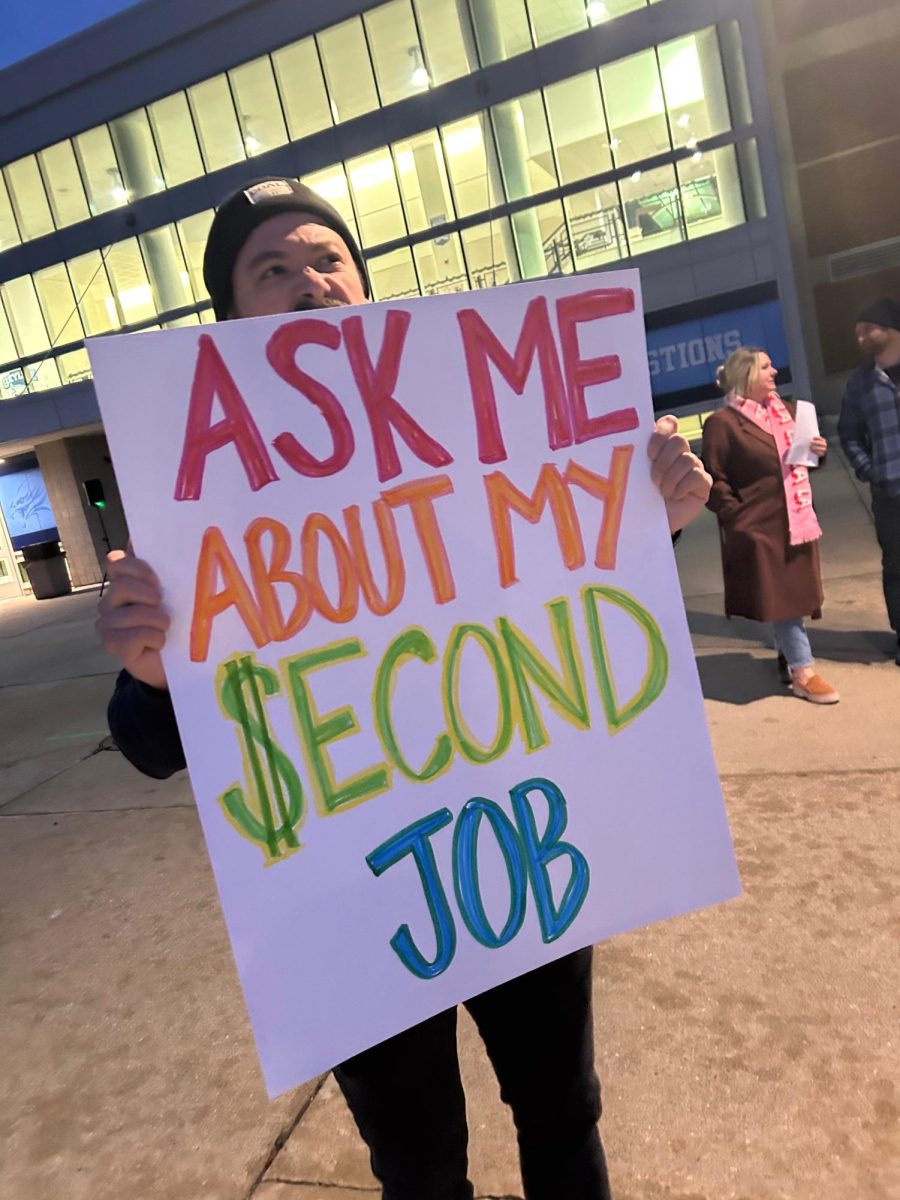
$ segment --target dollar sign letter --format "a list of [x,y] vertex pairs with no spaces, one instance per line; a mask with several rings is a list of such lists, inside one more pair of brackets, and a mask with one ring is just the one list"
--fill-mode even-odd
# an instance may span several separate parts
[[293,763],[274,740],[265,709],[265,697],[277,694],[281,687],[274,671],[255,662],[253,655],[243,655],[225,661],[218,670],[220,700],[225,712],[239,724],[247,781],[246,790],[237,784],[218,797],[227,817],[242,836],[261,845],[268,865],[284,859],[301,848],[296,833],[306,816],[302,785]]

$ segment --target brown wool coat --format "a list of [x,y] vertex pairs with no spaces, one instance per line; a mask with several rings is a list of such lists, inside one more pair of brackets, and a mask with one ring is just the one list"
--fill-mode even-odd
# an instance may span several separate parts
[[726,614],[768,622],[805,616],[820,617],[823,595],[817,542],[790,546],[787,507],[778,452],[773,437],[733,409],[723,408],[710,415],[703,427],[702,458],[714,481],[707,507],[717,514],[721,539]]

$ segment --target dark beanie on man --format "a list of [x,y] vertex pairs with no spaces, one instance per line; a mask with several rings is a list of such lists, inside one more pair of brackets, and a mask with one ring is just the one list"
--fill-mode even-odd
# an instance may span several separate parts
[[359,246],[337,210],[310,188],[298,181],[279,177],[268,177],[256,180],[232,194],[217,209],[208,235],[203,264],[203,276],[218,321],[227,318],[232,306],[233,296],[232,273],[239,253],[253,231],[266,220],[283,213],[309,213],[323,225],[337,233],[345,243],[360,274],[366,296],[370,295],[368,274]]
[[883,298],[873,303],[861,312],[857,318],[857,324],[871,324],[900,331],[900,303],[888,298]]

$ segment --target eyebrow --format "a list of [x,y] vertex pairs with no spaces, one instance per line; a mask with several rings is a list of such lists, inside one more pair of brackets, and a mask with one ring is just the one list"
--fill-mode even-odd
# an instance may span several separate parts
[[[280,260],[285,257],[286,251],[281,249],[267,249],[261,251],[251,259],[247,265],[248,270],[253,271],[268,262]],[[340,248],[337,242],[325,241],[303,244],[315,253],[328,252],[339,252]]]

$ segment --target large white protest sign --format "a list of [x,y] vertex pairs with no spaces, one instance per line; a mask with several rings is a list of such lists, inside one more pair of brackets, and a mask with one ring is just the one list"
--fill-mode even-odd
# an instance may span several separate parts
[[653,421],[637,272],[103,339],[89,346],[100,403],[136,551],[154,565],[173,619],[164,658],[195,793],[270,1093],[275,1094],[426,1017],[551,959],[624,930],[731,897],[739,888],[662,502],[651,483],[647,448]]

